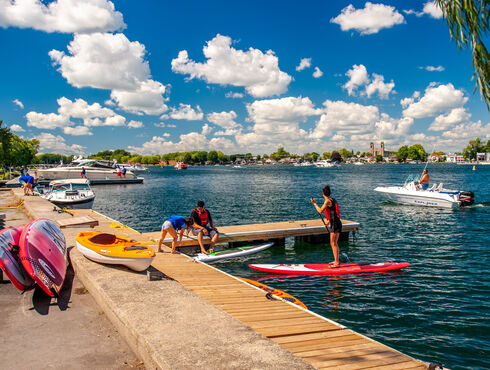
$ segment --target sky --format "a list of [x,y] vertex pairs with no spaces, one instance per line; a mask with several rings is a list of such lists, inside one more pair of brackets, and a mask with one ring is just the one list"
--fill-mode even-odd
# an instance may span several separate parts
[[40,142],[39,152],[89,155],[104,150],[125,149],[133,153],[148,155],[195,150],[220,150],[227,154],[239,153],[270,154],[279,147],[296,154],[337,150],[369,151],[369,143],[374,142],[377,148],[382,140],[387,150],[396,151],[402,145],[422,144],[427,151],[458,152],[478,136],[485,142],[490,139],[490,115],[478,91],[474,92],[471,50],[458,50],[440,10],[430,1],[388,1],[376,2],[354,1],[217,1],[115,0],[0,0],[0,120],[22,139],[37,138]]

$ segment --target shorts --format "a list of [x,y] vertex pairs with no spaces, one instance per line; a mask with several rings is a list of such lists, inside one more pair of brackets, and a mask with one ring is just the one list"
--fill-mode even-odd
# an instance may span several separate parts
[[[216,230],[209,227],[205,227],[205,228],[208,232],[209,237],[212,238],[217,234],[217,232]],[[200,233],[202,229],[199,229],[193,228],[192,231],[195,236],[196,236]]]
[[340,220],[336,220],[327,227],[328,232],[339,233],[342,231],[342,223]]
[[427,190],[429,186],[429,184],[421,184],[422,188],[422,190]]
[[172,226],[171,222],[167,221],[165,221],[162,226],[162,230],[168,230],[169,228],[173,228],[173,224]]

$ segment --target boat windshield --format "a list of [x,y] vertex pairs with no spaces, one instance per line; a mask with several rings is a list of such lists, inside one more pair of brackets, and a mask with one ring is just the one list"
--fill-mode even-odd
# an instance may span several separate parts
[[407,184],[411,182],[416,181],[416,182],[420,181],[420,177],[421,176],[417,175],[410,174],[405,181],[405,184]]

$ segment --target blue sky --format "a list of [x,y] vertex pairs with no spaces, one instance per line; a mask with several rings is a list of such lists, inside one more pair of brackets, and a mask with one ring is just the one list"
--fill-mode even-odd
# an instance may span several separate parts
[[0,119],[18,135],[26,139],[39,138],[41,152],[89,155],[105,149],[125,149],[143,154],[160,154],[176,151],[199,150],[220,150],[228,154],[251,152],[255,154],[271,153],[281,146],[292,153],[323,152],[343,148],[368,151],[370,142],[384,141],[387,150],[396,150],[402,145],[420,143],[428,150],[458,151],[477,136],[486,141],[490,139],[490,121],[487,109],[478,92],[473,94],[471,54],[468,50],[459,51],[449,36],[448,28],[437,7],[428,1],[391,1],[375,2],[353,1],[272,1],[202,2],[75,0],[40,1],[36,0],[0,0],[0,43],[2,50],[0,65]]

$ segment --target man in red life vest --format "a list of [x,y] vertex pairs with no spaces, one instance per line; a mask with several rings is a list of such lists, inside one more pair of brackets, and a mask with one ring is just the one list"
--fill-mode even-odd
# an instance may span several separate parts
[[[204,203],[201,199],[197,204],[196,208],[191,211],[191,217],[195,223],[192,226],[194,235],[197,235],[198,241],[201,249],[201,253],[205,254],[212,253],[215,244],[219,236],[219,232],[214,226],[212,218],[210,212],[204,208]],[[211,239],[210,245],[208,251],[204,248],[203,240],[203,236],[209,236]]]

